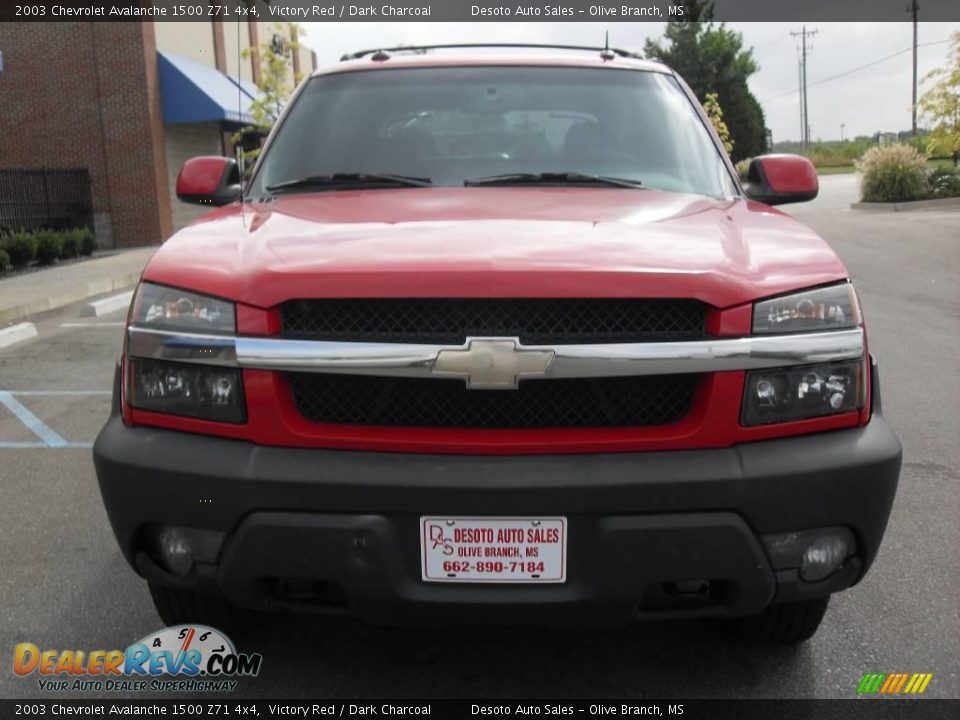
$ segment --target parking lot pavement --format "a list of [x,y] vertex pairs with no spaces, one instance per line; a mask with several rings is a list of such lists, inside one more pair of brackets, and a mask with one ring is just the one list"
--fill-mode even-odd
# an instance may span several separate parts
[[819,177],[820,191],[813,201],[802,203],[787,207],[786,211],[801,217],[805,217],[814,214],[819,214],[825,211],[848,210],[851,204],[860,201],[859,186],[859,175],[855,173],[844,173],[832,175],[824,175]]
[[[834,597],[822,628],[810,642],[795,648],[744,647],[700,623],[644,625],[617,632],[543,630],[531,628],[382,629],[351,622],[269,618],[237,639],[240,650],[263,653],[261,675],[241,683],[233,697],[417,696],[656,697],[851,697],[865,672],[933,672],[927,697],[960,697],[960,533],[958,379],[960,296],[960,213],[922,212],[877,216],[834,208],[796,213],[830,240],[849,266],[860,291],[869,325],[870,348],[880,359],[885,414],[900,435],[906,452],[900,488],[883,546],[871,572],[858,587]],[[121,337],[121,312],[85,323],[76,306],[38,320],[39,338],[0,351],[0,387],[68,445],[52,447],[5,406],[0,406],[0,442],[33,442],[31,447],[0,446],[0,653],[11,654],[15,643],[29,641],[46,648],[120,649],[160,627],[145,586],[125,564],[112,537],[98,492],[88,446],[107,415],[112,368]],[[8,654],[0,672],[0,697],[40,696],[36,680],[14,677]]]

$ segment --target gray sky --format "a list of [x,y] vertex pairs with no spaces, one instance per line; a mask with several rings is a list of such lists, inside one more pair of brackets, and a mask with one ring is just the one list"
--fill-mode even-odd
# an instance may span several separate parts
[[[845,76],[818,84],[813,83],[883,58],[912,46],[912,24],[905,23],[819,23],[808,60],[809,110],[812,139],[839,139],[841,122],[845,124],[844,137],[910,129],[911,55],[909,51]],[[609,29],[612,45],[641,50],[646,37],[660,37],[664,26],[660,23],[477,23],[304,23],[305,43],[317,52],[319,65],[336,62],[345,51],[402,44],[431,44],[457,42],[551,42],[563,44],[602,44],[604,32]],[[745,46],[752,46],[761,70],[750,79],[750,87],[762,105],[775,141],[799,138],[798,43],[789,33],[800,29],[799,23],[728,23],[731,28],[743,33]],[[943,43],[918,48],[919,76],[946,61],[950,45]],[[960,23],[919,23],[919,44],[948,40],[951,33],[960,29]]]

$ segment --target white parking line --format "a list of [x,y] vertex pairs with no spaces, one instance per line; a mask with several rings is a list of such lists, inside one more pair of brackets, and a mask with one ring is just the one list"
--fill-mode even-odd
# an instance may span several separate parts
[[12,396],[11,392],[0,391],[0,403],[13,413],[28,429],[40,438],[47,447],[66,447],[71,444],[43,422]]

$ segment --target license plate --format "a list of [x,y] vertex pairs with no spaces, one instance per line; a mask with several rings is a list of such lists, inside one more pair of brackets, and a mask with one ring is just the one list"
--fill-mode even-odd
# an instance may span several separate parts
[[420,517],[422,578],[426,582],[516,583],[563,583],[566,579],[566,517],[545,518],[435,517]]

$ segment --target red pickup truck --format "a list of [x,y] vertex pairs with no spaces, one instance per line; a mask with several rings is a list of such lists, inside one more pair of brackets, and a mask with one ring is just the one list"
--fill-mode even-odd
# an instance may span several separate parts
[[315,73],[298,87],[244,185],[232,158],[195,158],[183,166],[176,187],[181,200],[220,206],[166,241],[146,268],[132,305],[116,375],[113,410],[92,451],[106,509],[125,558],[145,578],[164,621],[225,624],[241,610],[347,613],[381,623],[499,622],[516,623],[624,622],[665,618],[731,618],[744,636],[776,642],[803,641],[817,629],[831,594],[859,582],[877,554],[897,486],[902,448],[881,414],[878,376],[849,272],[823,239],[771,205],[808,200],[818,193],[816,172],[804,158],[774,154],[754,159],[743,184],[689,87],[668,68],[621,51],[453,53],[363,52]]

